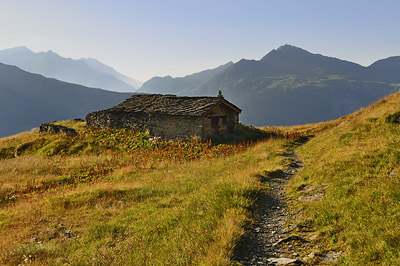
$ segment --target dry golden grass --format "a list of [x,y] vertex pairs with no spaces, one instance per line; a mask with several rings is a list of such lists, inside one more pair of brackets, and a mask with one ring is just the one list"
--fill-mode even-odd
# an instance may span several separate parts
[[[146,152],[138,153],[136,157],[123,151],[131,142],[113,148],[124,133],[114,131],[112,139],[102,132],[101,143],[89,139],[73,139],[54,136],[42,136],[37,133],[25,133],[0,140],[0,174],[1,194],[20,189],[22,196],[3,202],[0,206],[0,255],[2,264],[61,265],[230,265],[231,252],[237,240],[243,232],[243,224],[251,219],[249,209],[258,190],[264,189],[257,176],[264,171],[282,169],[282,140],[276,139],[258,144],[244,152],[226,156],[222,153],[189,160],[172,158],[168,153]],[[299,227],[320,234],[310,247],[317,255],[330,250],[342,251],[344,255],[338,263],[346,265],[399,265],[400,225],[400,155],[399,126],[385,122],[385,117],[400,110],[400,95],[396,94],[356,113],[330,122],[291,127],[262,128],[281,137],[316,136],[296,150],[306,166],[293,178],[288,189],[294,207],[303,209],[302,215],[296,215]],[[298,200],[305,186],[314,187],[325,184],[324,199],[314,202],[303,202]],[[67,122],[68,125],[84,131],[82,123]],[[165,156],[160,159],[141,160],[140,156]],[[21,148],[19,158],[12,158],[16,147]],[[65,139],[75,141],[73,145],[65,144]],[[34,141],[44,137],[45,142]]]
[[[10,265],[24,264],[35,265],[200,265],[229,265],[231,253],[237,239],[243,233],[242,224],[251,217],[248,208],[252,203],[254,192],[262,187],[257,175],[265,170],[272,170],[282,167],[279,152],[281,141],[275,140],[256,145],[244,152],[228,156],[221,154],[188,161],[171,159],[153,160],[138,168],[131,153],[111,150],[84,154],[44,156],[42,145],[36,144],[21,153],[19,157],[0,160],[0,178],[3,196],[11,191],[18,192],[14,199],[9,197],[0,204],[0,250],[1,264]],[[53,149],[63,136],[39,135],[35,133],[28,133],[0,140],[0,149],[10,146],[14,147],[41,137],[45,139],[45,147]],[[94,172],[94,178],[87,180],[86,176],[92,177]]]
[[284,135],[296,132],[300,135],[306,136],[315,135],[335,126],[336,126],[341,123],[344,119],[343,117],[336,120],[329,121],[325,122],[307,124],[303,125],[287,126],[272,126],[260,127],[260,130],[261,129],[268,132],[280,132],[280,134]]
[[290,191],[294,200],[305,193],[302,188],[306,186],[311,187],[326,186],[323,199],[315,202],[306,202],[298,201],[297,205],[304,209],[304,215],[297,222],[305,226],[307,230],[318,232],[319,236],[314,251],[318,255],[330,250],[336,250],[344,253],[338,264],[349,265],[399,265],[400,225],[400,183],[399,179],[400,161],[400,128],[398,124],[387,123],[385,119],[388,115],[400,111],[400,94],[395,94],[353,114],[340,119],[335,126],[322,132],[298,149],[298,153],[305,164],[303,171],[291,180]]

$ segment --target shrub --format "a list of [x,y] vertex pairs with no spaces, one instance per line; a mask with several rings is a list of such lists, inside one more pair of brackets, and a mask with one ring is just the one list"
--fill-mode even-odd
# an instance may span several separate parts
[[394,113],[392,114],[388,114],[390,115],[386,116],[385,121],[388,123],[395,124],[399,124],[400,122],[400,111]]

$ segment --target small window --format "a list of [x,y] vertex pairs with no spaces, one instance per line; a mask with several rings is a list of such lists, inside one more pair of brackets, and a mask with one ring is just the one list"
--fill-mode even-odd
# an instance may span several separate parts
[[222,124],[226,125],[227,123],[227,117],[225,116],[223,117],[222,118]]

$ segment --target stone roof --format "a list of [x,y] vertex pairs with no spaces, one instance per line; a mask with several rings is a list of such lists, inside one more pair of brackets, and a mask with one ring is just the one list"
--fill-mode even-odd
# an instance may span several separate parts
[[199,116],[203,115],[217,105],[223,103],[240,114],[240,109],[227,101],[222,96],[216,97],[188,97],[172,95],[148,94],[144,94],[142,95],[134,95],[123,102],[107,110],[110,112],[138,112],[158,114],[180,115]]

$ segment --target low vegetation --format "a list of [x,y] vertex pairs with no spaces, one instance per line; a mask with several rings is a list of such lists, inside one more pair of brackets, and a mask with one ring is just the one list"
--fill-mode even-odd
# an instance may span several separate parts
[[[318,234],[312,250],[316,254],[322,254],[327,251],[332,250],[342,252],[342,257],[337,263],[343,265],[400,265],[400,181],[399,177],[400,169],[400,148],[398,119],[400,107],[400,93],[388,97],[367,108],[333,122],[333,127],[328,128],[297,150],[298,154],[305,163],[303,171],[291,180],[290,189],[290,194],[295,201],[294,208],[299,208],[303,210],[302,216],[296,215],[300,230],[308,236]],[[319,193],[319,197],[310,197]]]
[[[288,164],[283,158],[285,149],[295,148],[296,153],[304,163],[304,167],[291,180],[287,189],[293,216],[291,223],[297,224],[292,234],[310,240],[307,247],[298,250],[301,259],[311,253],[315,255],[306,261],[312,264],[330,264],[320,258],[329,251],[334,251],[341,256],[334,264],[345,265],[400,265],[400,163],[399,118],[400,94],[395,94],[353,114],[331,122],[291,127],[266,127],[268,140],[256,143],[219,144],[203,143],[195,139],[188,141],[172,141],[150,138],[148,134],[122,130],[99,130],[87,129],[84,122],[68,121],[61,123],[78,131],[78,135],[26,133],[0,139],[0,264],[15,265],[230,265],[233,247],[253,218],[250,209],[259,191],[267,189],[259,179],[265,171],[282,170]],[[243,133],[250,139],[266,134],[255,129],[242,128]]]
[[61,124],[78,130],[78,135],[35,133],[25,133],[0,140],[0,202],[0,265],[59,265],[63,264],[78,265],[226,265],[230,263],[230,258],[235,242],[243,232],[243,225],[250,221],[251,215],[248,210],[258,190],[263,188],[258,176],[262,172],[281,168],[281,140],[271,140],[255,145],[250,142],[229,145],[225,144],[213,145],[209,142],[202,143],[195,139],[188,141],[167,141],[149,138],[148,134],[124,130],[96,130],[84,128],[84,122],[67,121]]

